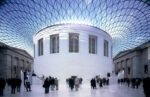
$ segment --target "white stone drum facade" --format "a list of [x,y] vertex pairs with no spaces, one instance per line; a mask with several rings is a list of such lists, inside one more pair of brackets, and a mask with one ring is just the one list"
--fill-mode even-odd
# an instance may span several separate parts
[[[93,26],[82,24],[57,24],[55,25],[47,26],[39,31],[33,36],[34,48],[34,70],[36,74],[47,76],[51,76],[58,77],[58,79],[63,80],[71,76],[77,76],[81,77],[85,80],[83,81],[89,80],[96,75],[105,76],[107,76],[107,73],[111,73],[113,68],[112,61],[112,40],[109,34],[98,28]],[[70,45],[69,38],[71,33],[79,35],[78,36],[78,40],[79,41],[73,42],[78,44],[78,49],[76,52],[72,52],[69,50],[71,43]],[[57,39],[58,45],[58,47],[55,46],[54,49],[56,49],[56,47],[58,51],[53,51],[57,53],[51,53],[52,43],[50,38],[54,35],[56,35],[60,38]],[[94,53],[90,53],[90,43],[89,37],[92,36],[96,36],[95,45],[93,41],[94,46],[93,47],[95,51]],[[108,44],[107,49],[108,47],[108,52],[105,56],[104,54],[104,49],[105,41],[107,41]],[[42,55],[39,55],[39,49],[40,51],[39,44],[39,40],[42,39],[42,52],[43,50]],[[77,45],[73,46],[76,47],[76,46]]]

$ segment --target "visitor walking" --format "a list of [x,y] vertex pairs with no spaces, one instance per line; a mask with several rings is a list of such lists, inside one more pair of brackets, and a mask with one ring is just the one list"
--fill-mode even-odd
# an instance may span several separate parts
[[69,86],[71,89],[72,91],[74,88],[74,83],[75,83],[73,78],[70,78],[69,81]]
[[91,80],[91,87],[92,89],[96,89],[96,81],[93,77]]
[[14,94],[15,94],[16,84],[16,78],[11,78],[10,81],[11,89],[11,93]]
[[25,85],[27,92],[31,91],[31,86],[30,82],[28,78],[26,78],[25,81]]
[[80,82],[81,81],[77,78],[75,78],[75,90],[78,91],[79,86]]
[[129,88],[130,85],[130,79],[128,78],[127,77],[126,81],[128,85]]
[[49,77],[48,79],[47,77],[44,82],[43,88],[44,87],[45,88],[45,92],[46,94],[49,93],[50,81]]
[[99,79],[99,87],[103,87],[103,83],[102,79]]
[[59,79],[55,78],[55,82],[56,90],[58,90],[58,80]]
[[22,83],[21,79],[17,78],[19,79],[16,79],[16,82],[17,92],[20,92],[21,83]]
[[148,77],[146,78],[144,78],[143,81],[143,87],[145,95],[145,97],[150,97],[150,78]]
[[55,81],[53,77],[50,79],[50,84],[51,90],[54,90],[55,86]]
[[0,78],[0,96],[3,96],[3,91],[5,87],[6,83],[5,79],[4,78]]

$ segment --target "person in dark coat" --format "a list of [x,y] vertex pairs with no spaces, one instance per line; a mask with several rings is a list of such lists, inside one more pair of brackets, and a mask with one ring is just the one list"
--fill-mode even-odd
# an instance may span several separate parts
[[126,81],[128,85],[129,88],[130,85],[130,79],[128,78],[127,77]]
[[46,78],[44,82],[43,88],[44,87],[45,88],[45,92],[46,94],[50,92],[49,91],[50,83],[49,78]]
[[145,97],[150,97],[150,78],[148,77],[146,78],[144,78],[143,81],[143,87],[145,95]]
[[132,78],[131,82],[132,80],[132,88],[135,88],[136,83],[136,79],[134,78]]
[[15,78],[11,78],[10,80],[11,92],[13,94],[15,94],[16,84],[16,79]]
[[50,84],[51,90],[54,90],[55,86],[55,79],[53,78],[50,79]]
[[135,85],[138,90],[139,84],[140,86],[140,82],[139,78],[136,78]]
[[118,79],[118,84],[120,84],[120,79]]
[[69,81],[69,86],[71,89],[72,91],[74,89],[74,85],[75,83],[73,78],[70,78]]
[[109,79],[110,78],[106,79],[106,85],[109,85]]
[[101,78],[99,81],[99,87],[103,87],[103,82]]
[[22,82],[21,79],[17,78],[16,81],[17,92],[20,92],[21,82]]
[[9,83],[11,83],[11,79],[9,77],[6,81],[9,87],[10,86],[12,85]]
[[3,91],[5,87],[6,83],[5,79],[4,78],[0,78],[0,96],[3,96]]
[[106,83],[106,78],[103,78],[103,84],[105,87]]
[[121,77],[120,82],[122,86],[123,83],[123,79]]
[[25,83],[25,85],[27,92],[31,91],[31,86],[30,82],[28,78],[26,78]]
[[91,88],[94,89],[96,88],[96,80],[93,78],[91,81]]
[[83,79],[81,77],[80,80],[80,84],[82,84]]

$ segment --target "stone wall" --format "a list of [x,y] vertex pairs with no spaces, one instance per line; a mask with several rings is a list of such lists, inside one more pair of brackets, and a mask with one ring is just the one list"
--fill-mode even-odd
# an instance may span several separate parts
[[[115,73],[121,72],[120,71],[124,70],[125,74],[124,72],[124,77],[130,78],[134,78],[141,77],[139,78],[148,77],[146,76],[150,75],[150,59],[148,59],[148,48],[144,48],[146,49],[136,50],[126,54],[121,54],[117,56],[114,60],[115,70],[114,69]],[[148,65],[148,73],[145,73],[144,70],[144,65]],[[130,74],[129,71],[129,67],[130,69]]]
[[[0,76],[4,77],[5,78],[21,78],[21,69],[24,73],[24,71],[28,71],[28,72],[32,71],[32,68],[30,68],[34,66],[30,66],[33,64],[33,60],[30,56],[29,58],[28,55],[20,53],[19,53],[13,49],[14,50],[7,48],[2,48],[4,49],[0,49]],[[16,50],[18,50],[17,48]]]

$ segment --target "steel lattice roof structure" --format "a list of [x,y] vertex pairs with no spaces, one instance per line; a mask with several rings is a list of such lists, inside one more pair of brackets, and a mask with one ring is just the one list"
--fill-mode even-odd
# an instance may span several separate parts
[[87,23],[98,27],[105,31],[111,35],[113,40],[113,55],[115,55],[119,52],[123,50],[125,50],[133,48],[149,40],[150,40],[150,0],[0,0],[0,41],[12,46],[24,49],[28,51],[29,53],[33,55],[33,47],[32,36],[43,27],[57,23],[63,23],[67,21],[85,23]]

